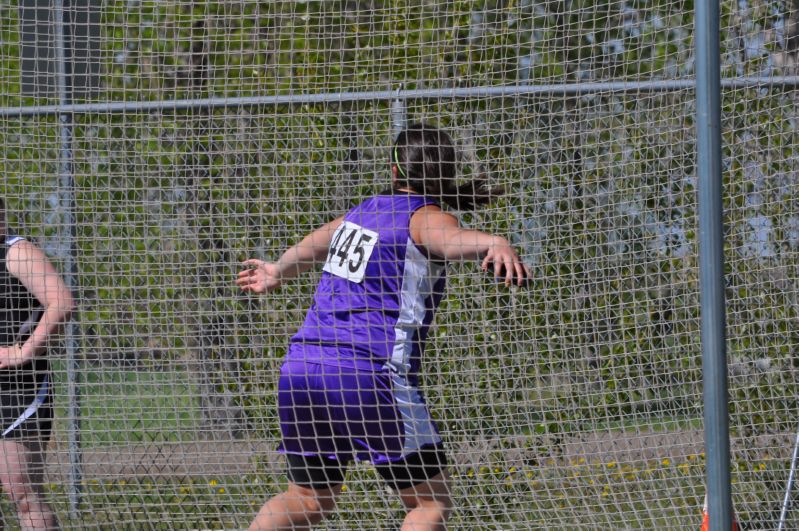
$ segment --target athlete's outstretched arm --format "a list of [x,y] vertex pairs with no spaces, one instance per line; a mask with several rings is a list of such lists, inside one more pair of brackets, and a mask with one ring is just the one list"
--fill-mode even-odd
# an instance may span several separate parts
[[308,234],[303,240],[286,250],[276,262],[267,262],[257,259],[247,259],[242,264],[247,268],[239,273],[236,283],[244,292],[264,293],[275,289],[280,286],[283,280],[295,277],[321,261],[327,256],[333,235],[337,227],[341,224],[343,217],[339,217]]
[[492,264],[495,276],[504,278],[505,285],[510,285],[515,281],[519,286],[532,275],[527,265],[523,263],[514,249],[506,238],[476,230],[462,228],[455,217],[442,211],[437,206],[428,206],[419,210],[412,216],[410,225],[412,238],[430,253],[443,259],[460,261],[482,258],[481,268],[486,272]]

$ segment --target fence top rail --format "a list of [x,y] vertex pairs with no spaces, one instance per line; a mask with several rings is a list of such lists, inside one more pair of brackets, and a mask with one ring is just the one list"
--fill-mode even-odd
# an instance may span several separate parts
[[[209,109],[347,102],[428,99],[456,99],[476,97],[503,97],[547,95],[586,95],[600,92],[631,93],[665,92],[692,89],[696,86],[696,79],[683,80],[631,81],[553,84],[542,85],[528,84],[497,86],[375,91],[272,95],[226,98],[219,97],[170,100],[40,105],[9,107],[0,107],[0,116],[9,118],[14,117],[55,115],[64,114],[122,113],[144,113],[160,111],[173,111],[195,109]],[[799,76],[775,76],[771,77],[745,77],[721,79],[721,88],[799,87]]]

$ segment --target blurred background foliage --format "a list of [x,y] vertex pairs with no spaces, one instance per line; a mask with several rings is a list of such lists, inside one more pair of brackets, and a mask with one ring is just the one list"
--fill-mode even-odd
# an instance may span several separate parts
[[[566,437],[618,427],[655,429],[665,419],[701,420],[701,374],[693,88],[574,94],[554,90],[514,97],[422,98],[405,101],[408,120],[434,122],[452,133],[460,147],[464,177],[485,171],[510,192],[489,210],[461,216],[465,224],[508,235],[535,271],[530,289],[506,291],[479,273],[475,264],[451,265],[451,289],[432,333],[426,365],[426,389],[454,449],[515,434],[531,460],[559,455]],[[110,364],[142,370],[186,367],[196,387],[204,426],[274,437],[274,385],[288,339],[301,322],[316,280],[314,273],[258,300],[238,294],[233,282],[240,260],[253,256],[271,260],[310,230],[388,184],[388,148],[392,140],[390,101],[341,101],[329,103],[74,113],[71,149],[74,190],[65,190],[59,121],[51,115],[0,120],[0,169],[16,227],[39,240],[56,260],[66,259],[65,195],[74,192],[81,344],[87,372]],[[573,0],[168,2],[111,0],[101,3],[98,89],[73,96],[76,103],[128,102],[415,89],[618,82],[693,80],[693,1]],[[762,76],[762,84],[723,90],[723,155],[732,430],[743,437],[796,429],[797,270],[799,242],[797,110],[795,89],[768,79],[796,74],[796,6],[790,1],[740,0],[722,2],[722,77]],[[53,104],[52,96],[21,93],[20,22],[17,0],[0,0],[0,107]]]

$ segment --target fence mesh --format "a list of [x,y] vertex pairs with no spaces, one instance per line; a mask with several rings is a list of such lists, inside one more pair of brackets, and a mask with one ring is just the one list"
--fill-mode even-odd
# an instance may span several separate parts
[[[699,528],[704,492],[694,87],[668,84],[693,80],[693,2],[584,0],[158,2],[149,0],[49,2],[0,0],[0,165],[10,227],[38,244],[71,282],[78,307],[59,347],[52,350],[56,421],[48,453],[44,492],[65,528],[246,528],[264,501],[286,487],[275,396],[282,359],[311,302],[321,266],[264,297],[243,296],[233,282],[244,258],[273,260],[307,233],[390,184],[390,150],[399,121],[436,123],[456,140],[463,178],[483,173],[508,192],[485,210],[457,213],[463,225],[505,235],[534,272],[528,288],[507,290],[479,271],[479,262],[448,264],[449,289],[431,330],[420,384],[446,445],[453,481],[453,529]],[[722,78],[760,81],[722,89],[722,117],[733,503],[739,520],[757,528],[773,528],[780,514],[796,432],[799,211],[796,89],[778,80],[796,74],[797,7],[793,1],[739,0],[722,2]],[[320,527],[332,529],[398,528],[405,512],[370,464],[352,465],[337,510]],[[15,507],[3,500],[2,513],[13,528]],[[396,97],[355,97],[367,91],[396,91]],[[540,88],[492,95],[485,88]],[[788,528],[799,526],[799,515],[788,512]],[[296,101],[267,100],[290,94]]]

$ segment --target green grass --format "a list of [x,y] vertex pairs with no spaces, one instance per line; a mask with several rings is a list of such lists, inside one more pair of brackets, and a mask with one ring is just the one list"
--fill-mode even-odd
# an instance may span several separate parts
[[[704,459],[699,455],[680,460],[656,460],[632,464],[609,463],[503,469],[489,466],[454,470],[455,508],[451,521],[451,529],[698,529],[701,522],[701,506],[705,490],[703,485]],[[285,477],[264,470],[250,475],[209,478],[179,478],[155,480],[146,477],[84,482],[81,510],[77,520],[70,520],[66,492],[62,485],[48,485],[50,498],[65,529],[241,529],[247,526],[263,502],[285,486]],[[370,467],[357,467],[349,473],[336,511],[320,529],[397,529],[404,514],[395,496],[386,494],[382,483]],[[779,500],[769,499],[759,478],[768,472],[764,463],[750,463],[746,473],[748,486],[760,485],[760,489],[742,492],[737,487],[735,508],[739,522],[751,522],[764,507],[779,507]],[[2,501],[3,514],[12,514],[7,502]]]
[[676,432],[690,430],[703,430],[704,426],[702,417],[695,415],[677,415],[669,416],[665,415],[658,417],[651,415],[637,415],[635,416],[627,417],[595,427],[593,431],[605,431],[604,429],[615,432],[626,432],[635,433],[641,430],[645,430],[655,432]]
[[[487,466],[453,469],[455,508],[451,529],[577,529],[589,524],[611,529],[646,529],[687,527],[701,521],[702,483],[704,460],[701,456],[691,456],[682,461],[656,460],[632,464],[611,463],[599,464],[577,463],[554,466],[510,468]],[[70,523],[76,527],[124,528],[179,529],[240,529],[246,526],[266,499],[285,488],[285,477],[273,471],[263,470],[253,474],[225,477],[157,479],[142,478],[84,482],[80,521]],[[337,510],[322,529],[398,528],[404,513],[396,496],[387,494],[383,483],[369,466],[358,466],[349,472]],[[62,486],[50,485],[50,492],[63,523],[67,523],[67,496]]]
[[[81,444],[84,449],[113,445],[122,445],[149,442],[184,442],[192,437],[197,428],[199,414],[196,397],[197,393],[189,381],[189,375],[185,372],[166,371],[162,372],[148,371],[114,370],[103,368],[84,370],[80,376],[79,395]],[[55,366],[56,382],[56,430],[62,433],[67,429],[68,399],[65,374],[61,368]]]

